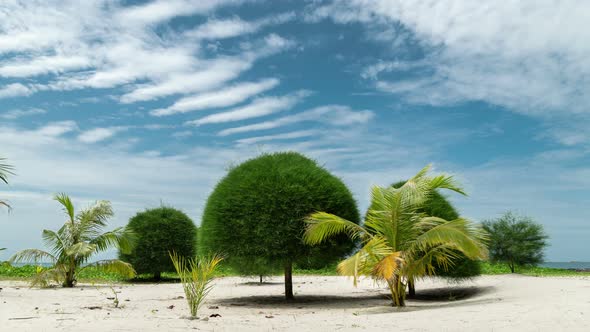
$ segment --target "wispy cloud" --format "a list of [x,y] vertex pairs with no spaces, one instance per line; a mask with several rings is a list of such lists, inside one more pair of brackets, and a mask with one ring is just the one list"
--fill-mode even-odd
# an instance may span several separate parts
[[103,128],[96,128],[86,131],[82,133],[78,136],[78,140],[84,143],[95,143],[100,142],[113,137],[118,133],[124,131],[128,129],[127,127],[107,127]]
[[197,39],[222,39],[235,37],[247,34],[251,34],[256,32],[267,26],[282,24],[295,18],[295,13],[289,12],[254,21],[245,21],[237,17],[222,20],[216,19],[210,20],[194,29],[186,32],[184,36]]
[[343,126],[366,123],[373,118],[374,113],[368,110],[356,111],[347,106],[339,105],[328,105],[311,109],[297,114],[259,123],[244,126],[225,129],[219,132],[219,136],[224,136],[241,133],[272,129],[302,122],[311,121],[321,122],[333,126]]
[[70,132],[77,130],[77,125],[75,121],[62,121],[50,123],[38,129],[34,133],[41,136],[54,137],[58,137]]
[[2,114],[0,114],[0,118],[10,120],[18,119],[18,118],[30,116],[43,114],[47,113],[47,111],[43,109],[35,108],[31,108],[29,109],[18,109],[10,110]]
[[198,125],[196,126],[207,124],[232,122],[242,120],[250,119],[272,114],[290,109],[303,99],[311,94],[307,91],[300,91],[293,94],[280,97],[265,97],[256,99],[246,106],[236,108],[225,112],[215,113],[197,120],[186,122],[190,125]]
[[175,94],[183,94],[211,89],[216,87],[239,76],[244,71],[251,67],[251,62],[247,59],[233,58],[219,59],[205,62],[200,66],[201,68],[189,73],[178,73],[170,75],[158,82],[136,86],[137,88],[121,97],[122,103],[130,103],[151,100]]
[[300,130],[302,131],[297,131],[280,134],[272,135],[260,136],[248,138],[237,140],[237,143],[243,145],[254,144],[262,142],[271,141],[284,140],[288,140],[308,137],[317,135],[318,133],[313,130]]
[[34,90],[22,84],[18,83],[12,83],[14,84],[10,84],[3,86],[0,87],[0,99],[4,98],[8,98],[22,96],[26,96],[31,95],[34,91]]
[[157,116],[162,116],[213,108],[226,107],[234,105],[242,102],[267,90],[274,88],[280,81],[276,79],[266,79],[258,82],[251,82],[241,83],[233,86],[227,87],[221,90],[204,93],[189,97],[182,98],[169,107],[164,109],[153,110],[150,114]]
[[[582,29],[590,12],[590,4],[584,2],[566,1],[559,2],[534,0],[513,2],[499,1],[486,6],[465,0],[450,2],[380,0],[372,1],[356,0],[348,1],[336,0],[329,3],[321,3],[307,14],[307,19],[313,21],[329,18],[339,23],[361,22],[367,29],[367,35],[382,43],[402,45],[403,49],[418,48],[424,58],[398,61],[400,47],[392,47],[389,58],[385,56],[363,70],[361,76],[372,81],[377,89],[394,95],[409,103],[441,106],[473,101],[482,101],[507,108],[513,111],[545,120],[549,127],[556,118],[561,123],[572,117],[589,121],[590,94],[584,92],[590,90],[590,46],[580,41],[590,39],[590,30]],[[389,34],[374,36],[378,30],[390,30]],[[412,69],[412,76],[403,74]],[[577,125],[569,120],[570,127]]]
[[55,74],[67,71],[81,69],[89,67],[91,64],[91,60],[84,56],[69,55],[67,56],[55,55],[57,56],[43,56],[27,60],[17,60],[3,63],[0,67],[0,76],[7,77],[14,77],[18,78],[29,77],[50,73],[54,73]]

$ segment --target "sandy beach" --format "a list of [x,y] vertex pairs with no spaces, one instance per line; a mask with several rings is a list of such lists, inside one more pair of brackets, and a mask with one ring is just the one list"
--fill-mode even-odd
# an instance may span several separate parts
[[[440,280],[425,280],[419,283],[417,299],[409,300],[406,308],[398,309],[389,306],[385,289],[376,286],[372,280],[363,280],[356,289],[346,277],[295,277],[296,302],[286,303],[281,296],[283,287],[280,277],[271,279],[261,286],[254,279],[238,278],[224,278],[216,280],[214,289],[199,315],[200,320],[187,320],[188,310],[180,284],[137,284],[107,285],[81,285],[72,289],[30,289],[24,282],[0,281],[0,322],[2,331],[178,331],[190,329],[209,331],[253,331],[288,330],[299,331],[414,330],[427,331],[587,331],[590,325],[590,278],[540,278],[515,275],[481,277],[459,285],[452,285]],[[119,306],[115,307],[113,290],[117,292]]]

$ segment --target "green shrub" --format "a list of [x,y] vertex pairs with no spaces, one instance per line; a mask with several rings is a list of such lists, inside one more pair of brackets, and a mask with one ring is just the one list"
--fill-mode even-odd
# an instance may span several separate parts
[[352,250],[355,244],[344,235],[335,238],[323,245],[315,247],[305,246],[301,240],[305,227],[304,218],[316,211],[324,211],[337,214],[354,222],[359,223],[359,213],[351,193],[341,181],[315,162],[298,153],[290,152],[263,154],[257,158],[249,160],[232,169],[217,185],[207,202],[203,217],[200,238],[200,244],[205,252],[219,252],[227,258],[226,262],[240,273],[248,275],[262,275],[281,270],[285,271],[285,292],[287,299],[292,297],[291,273],[293,264],[304,267],[316,267],[324,266],[337,260]]
[[194,257],[196,254],[196,235],[197,231],[196,227],[190,218],[184,213],[176,209],[169,207],[161,207],[137,213],[129,222],[128,227],[135,233],[137,238],[135,248],[128,254],[124,254],[120,253],[120,258],[125,261],[131,263],[139,274],[146,273],[153,274],[155,280],[159,280],[162,272],[173,272],[175,269],[168,252],[175,252],[179,255],[185,257]]
[[490,242],[489,246],[490,256],[490,260],[495,263],[497,262],[506,263],[509,267],[512,273],[516,272],[516,267],[530,266],[534,266],[539,263],[543,262],[543,251],[547,244],[548,237],[544,232],[542,225],[536,223],[529,217],[518,216],[508,211],[500,218],[483,222],[484,229],[490,234]]

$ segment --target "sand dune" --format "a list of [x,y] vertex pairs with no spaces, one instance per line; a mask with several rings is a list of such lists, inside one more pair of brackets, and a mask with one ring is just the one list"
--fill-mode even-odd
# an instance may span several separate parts
[[[180,284],[127,284],[110,286],[106,285],[81,285],[73,289],[30,289],[22,282],[0,281],[0,331],[178,331],[190,329],[209,331],[345,331],[378,330],[487,331],[590,331],[590,278],[540,278],[515,275],[486,276],[458,285],[450,285],[440,280],[425,280],[418,285],[418,298],[408,301],[406,308],[397,309],[388,305],[387,292],[369,280],[363,280],[357,288],[353,287],[351,281],[342,277],[296,277],[294,284],[297,300],[288,304],[283,300],[281,278],[274,278],[259,286],[253,279],[235,278],[218,279],[210,297],[200,313],[201,320],[182,319],[189,314]],[[113,290],[117,292],[119,307],[115,308]],[[208,317],[215,313],[221,317]]]

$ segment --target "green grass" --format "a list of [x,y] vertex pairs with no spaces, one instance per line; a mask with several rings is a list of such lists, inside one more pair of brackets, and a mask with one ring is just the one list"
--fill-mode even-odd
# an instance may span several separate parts
[[[578,272],[570,270],[541,267],[524,267],[517,269],[517,273],[523,275],[543,277],[562,276],[590,276],[590,272]],[[130,281],[114,273],[106,273],[93,267],[89,267],[81,271],[78,277],[79,281],[89,283],[120,282],[128,282]],[[32,277],[37,271],[37,267],[29,265],[18,267],[14,267],[5,262],[0,264],[0,280],[26,280]],[[307,275],[330,276],[337,275],[335,264],[322,269],[294,269],[294,275]],[[482,262],[482,275],[491,275],[510,274],[510,270],[506,264],[494,264],[487,262]],[[216,272],[216,277],[238,276],[239,274],[227,266],[221,265]],[[163,281],[173,281],[178,279],[178,274],[170,272],[161,273]],[[140,276],[130,282],[150,282],[153,281],[150,274],[139,275]]]
[[[541,277],[548,276],[546,277],[555,276],[590,276],[590,272],[578,272],[573,270],[552,268],[544,267],[534,266],[532,267],[520,267],[516,269],[516,273],[524,275]],[[510,274],[511,272],[507,264],[484,262],[482,264],[482,275],[489,275]]]

